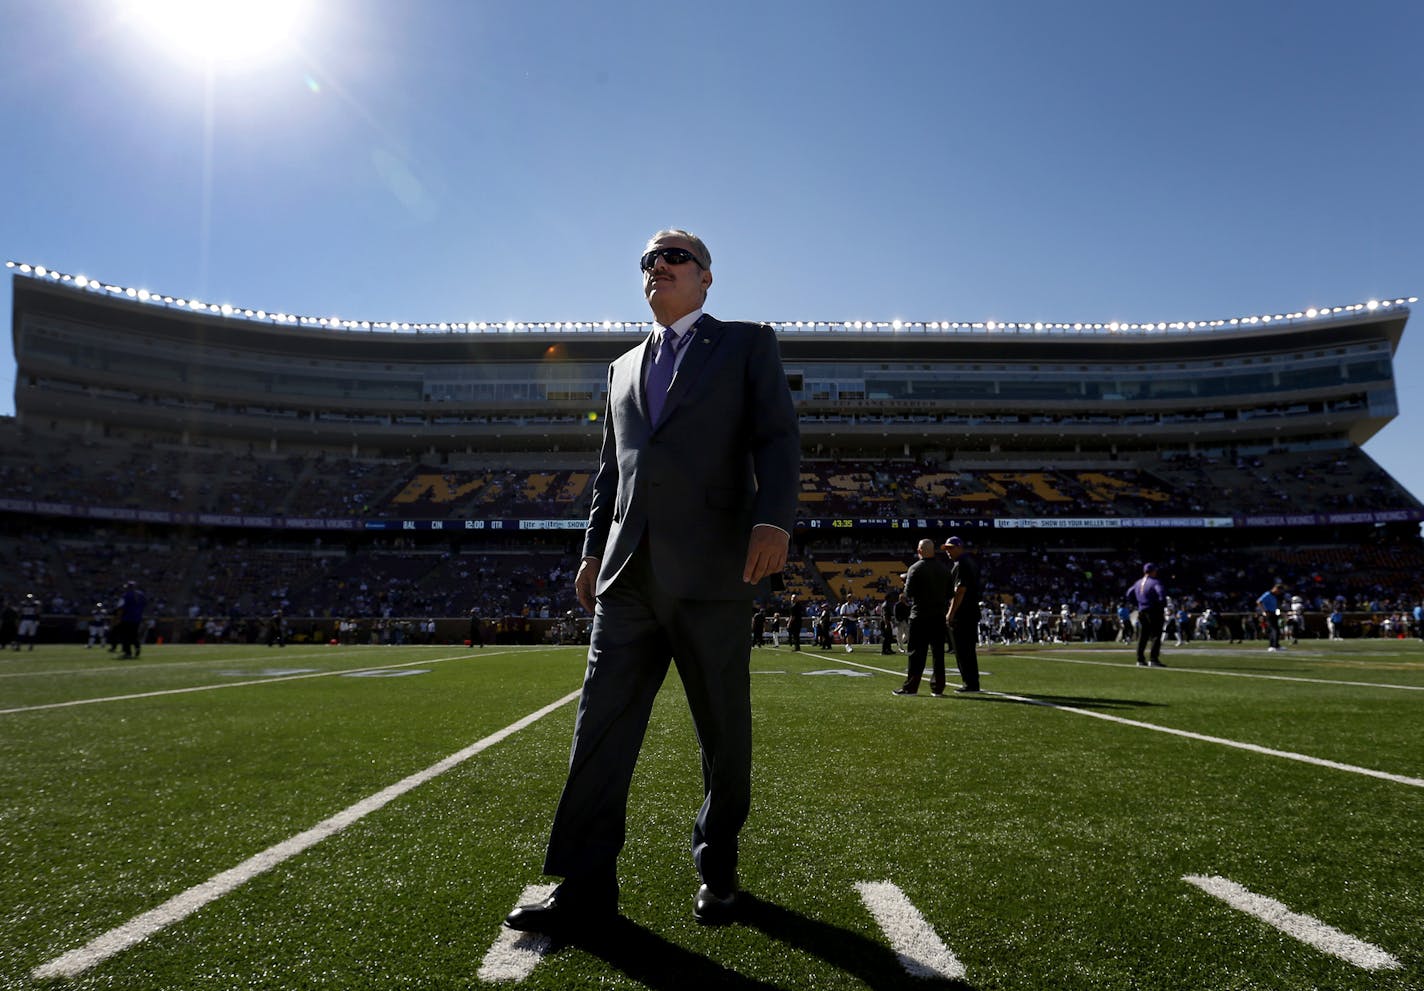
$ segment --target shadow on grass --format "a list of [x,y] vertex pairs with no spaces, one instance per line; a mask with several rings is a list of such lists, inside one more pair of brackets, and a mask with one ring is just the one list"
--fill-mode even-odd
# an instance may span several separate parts
[[916,977],[907,973],[895,952],[882,943],[835,924],[810,917],[751,895],[745,895],[742,916],[743,923],[790,947],[811,954],[857,978],[872,989],[937,988],[973,991],[973,986],[962,981]]
[[702,988],[728,989],[732,991],[782,991],[774,985],[746,977],[706,957],[670,942],[652,931],[622,916],[597,932],[565,940],[562,944],[580,949],[604,961],[610,966],[654,991],[689,991]]
[[1012,704],[1039,704],[1091,709],[1120,709],[1160,707],[1163,703],[1137,699],[1121,699],[1090,697],[1049,695],[1026,693],[1014,693],[1017,697],[1008,697],[1001,695],[986,693],[979,693],[960,697]]
[[[890,948],[855,931],[792,911],[749,894],[742,895],[740,924],[756,929],[792,949],[808,953],[849,974],[876,991],[935,988],[951,991],[975,991],[972,985],[959,981],[939,980],[910,976]],[[622,916],[603,931],[567,941],[564,945],[576,947],[598,958],[625,975],[655,991],[695,991],[704,987],[737,991],[795,991],[743,975],[715,961],[676,944]]]

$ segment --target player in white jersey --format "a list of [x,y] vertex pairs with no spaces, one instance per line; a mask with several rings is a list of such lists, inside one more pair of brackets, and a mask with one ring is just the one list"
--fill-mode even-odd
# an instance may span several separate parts
[[1305,624],[1305,605],[1301,596],[1293,595],[1290,604],[1290,612],[1287,618],[1287,630],[1292,644],[1298,643],[1299,636],[1304,632]]
[[107,645],[107,636],[109,625],[109,611],[102,602],[95,602],[88,627],[88,640],[86,644],[86,649],[90,649],[97,644],[102,647]]
[[28,642],[28,650],[33,650],[38,630],[41,611],[40,603],[32,593],[27,593],[19,606],[19,621],[17,633],[17,638],[14,649],[19,652],[22,644]]

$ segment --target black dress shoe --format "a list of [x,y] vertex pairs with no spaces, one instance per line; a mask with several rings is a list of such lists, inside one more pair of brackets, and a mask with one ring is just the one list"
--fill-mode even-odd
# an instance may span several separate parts
[[703,925],[726,925],[736,920],[739,904],[738,894],[735,890],[725,896],[716,894],[704,883],[699,889],[695,897],[693,915],[696,922]]
[[892,695],[909,696],[918,695],[917,691],[912,691],[902,687],[892,691]]
[[956,693],[977,693],[981,690],[976,687],[971,687],[964,685],[962,685],[952,690]]
[[613,900],[573,898],[557,889],[541,902],[518,906],[505,917],[504,925],[512,930],[558,936],[567,936],[594,930],[611,922],[617,915],[616,896]]

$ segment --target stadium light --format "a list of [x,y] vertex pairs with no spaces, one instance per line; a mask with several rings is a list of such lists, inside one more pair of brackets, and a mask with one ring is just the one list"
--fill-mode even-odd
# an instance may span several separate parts
[[[422,323],[349,320],[334,316],[316,317],[241,308],[231,304],[214,304],[106,283],[81,275],[71,275],[46,267],[7,259],[4,266],[20,274],[72,286],[88,292],[105,292],[147,304],[272,324],[351,331],[469,333],[592,332],[596,330],[644,333],[654,325],[647,321],[531,321]],[[870,333],[920,331],[940,333],[965,331],[1016,332],[1137,333],[1199,331],[1278,324],[1390,309],[1418,302],[1418,297],[1410,296],[1278,313],[1211,320],[1090,323],[1020,322],[993,320],[978,322],[872,320],[771,322],[772,329]]]

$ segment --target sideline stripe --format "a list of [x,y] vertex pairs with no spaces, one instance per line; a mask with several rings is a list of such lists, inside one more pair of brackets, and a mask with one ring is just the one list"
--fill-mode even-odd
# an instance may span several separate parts
[[[41,669],[13,672],[0,672],[0,678],[47,677],[66,675],[104,675],[116,672],[127,672],[137,670],[165,670],[221,664],[242,664],[258,661],[272,661],[278,659],[270,652],[247,656],[215,657],[185,661],[166,661],[162,660],[133,664],[109,663],[96,658],[92,666],[81,669],[67,669],[55,670]],[[296,659],[320,657],[329,659],[333,655],[329,647],[322,651],[315,651],[300,653],[289,651],[277,656],[283,659]],[[164,649],[154,645],[151,649]]]
[[[553,948],[552,939],[546,935],[530,932],[520,932],[502,927],[498,937],[485,956],[477,974],[479,980],[490,982],[519,982],[528,977],[537,965]],[[533,884],[525,888],[517,904],[539,903],[552,893],[557,884]]]
[[844,660],[844,663],[874,671],[903,677],[907,673],[903,670],[898,671],[874,666],[850,660]]
[[365,672],[390,670],[446,661],[504,655],[516,651],[499,651],[495,652],[471,653],[364,668],[337,670],[189,687],[107,697],[83,699],[5,709],[0,709],[0,715],[70,707],[83,705],[140,699],[283,682],[344,675]]
[[854,885],[862,900],[890,942],[906,972],[915,977],[963,980],[966,972],[963,965],[948,948],[910,900],[894,883],[886,882],[858,882]]
[[1081,708],[1056,704],[1041,700],[999,692],[984,692],[1012,700],[1087,716],[1124,725],[1151,730],[1192,740],[1217,744],[1259,754],[1287,759],[1322,767],[1349,772],[1416,787],[1424,788],[1424,779],[1416,778],[1338,762],[1289,751],[1278,750],[1257,745],[1134,720]]
[[579,697],[580,688],[442,760],[362,800],[305,831],[271,847],[92,940],[83,947],[68,952],[32,970],[33,978],[74,977],[163,929],[182,920],[259,875],[344,829],[399,797],[464,762]]
[[1379,947],[1351,936],[1310,916],[1293,912],[1280,902],[1254,893],[1224,877],[1186,875],[1182,879],[1240,911],[1263,921],[1282,932],[1318,949],[1366,970],[1398,969],[1402,966],[1399,960]]
[[[1265,680],[1274,680],[1301,683],[1414,691],[1424,691],[1424,685],[1410,685],[1311,678],[1297,676],[1275,675],[1183,667],[1174,664],[1162,670],[1179,672]],[[1124,663],[1018,653],[992,653],[983,656],[1002,657],[1063,663],[1123,668],[1137,665]]]
[[[1287,759],[1322,767],[1353,773],[1411,786],[1424,788],[1424,779],[1406,776],[1338,762],[1289,751],[1278,750],[1257,745],[1134,720],[1090,710],[1007,693],[987,691],[981,693],[1033,705],[1086,716],[1137,728],[1141,728],[1198,741],[1218,744],[1259,754]],[[846,660],[845,663],[884,673],[898,675],[902,673]]]

